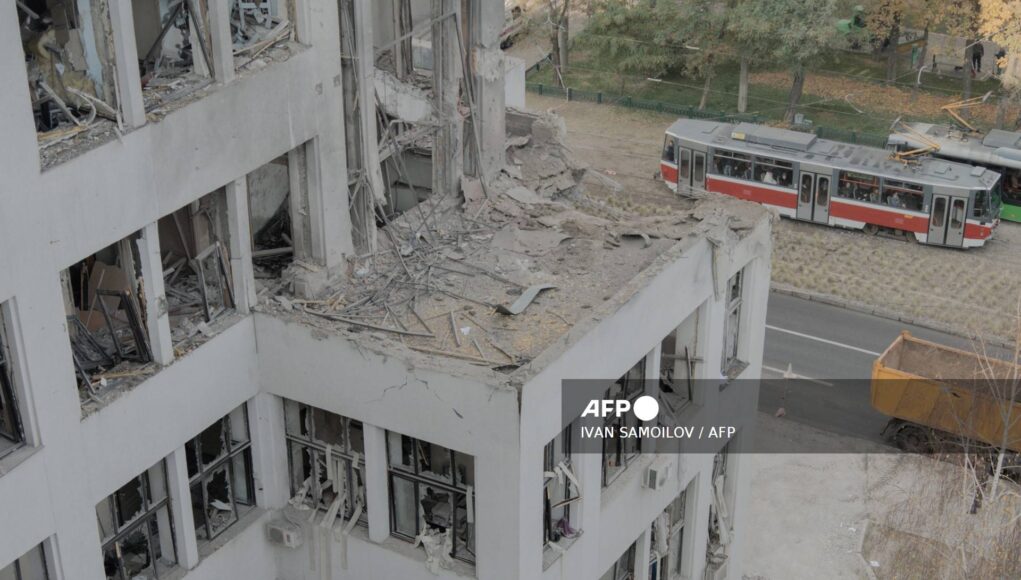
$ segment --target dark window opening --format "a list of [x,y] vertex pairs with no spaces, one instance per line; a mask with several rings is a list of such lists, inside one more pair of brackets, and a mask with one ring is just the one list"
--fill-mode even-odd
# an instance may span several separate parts
[[251,445],[246,407],[242,405],[215,423],[185,445],[187,467],[196,535],[199,543],[208,542],[228,528],[255,506]]
[[145,110],[149,112],[159,109],[170,103],[179,101],[212,83],[212,34],[204,3],[187,0],[176,2],[162,2],[158,0],[137,0],[132,3],[133,11],[135,39]]
[[138,235],[134,234],[80,261],[61,273],[68,331],[80,395],[83,402],[102,403],[101,394],[107,390],[139,381],[155,370],[149,364],[152,360],[144,304],[141,299],[143,286],[138,245]]
[[442,547],[448,540],[451,545],[449,557],[475,564],[475,530],[474,457],[437,445],[387,431],[387,450],[389,459],[391,522],[392,535],[407,540],[422,540],[428,553],[430,546]]
[[365,490],[364,434],[362,423],[327,411],[285,399],[285,430],[288,448],[292,501],[313,509],[329,510],[335,502],[339,504],[336,511],[346,519],[356,519],[361,525],[367,525]]
[[182,208],[160,219],[158,226],[165,292],[173,345],[176,353],[182,355],[200,345],[221,330],[236,307],[236,297],[231,268],[229,219],[225,191],[221,188]]
[[733,177],[748,180],[752,180],[752,161],[749,155],[727,151],[717,150],[713,155],[712,173],[729,177]]
[[[43,170],[116,138],[118,108],[111,26],[106,8],[72,0],[20,0],[14,4],[19,23],[36,129],[39,135],[40,154]],[[82,8],[90,10],[85,19],[78,11]]]
[[23,427],[14,386],[14,377],[12,365],[8,327],[5,320],[4,304],[0,304],[0,458],[21,447],[25,440]]
[[47,560],[45,543],[40,543],[13,562],[0,570],[0,579],[5,580],[49,580],[51,577]]
[[96,505],[97,518],[102,546],[105,574],[108,579],[131,580],[139,577],[154,578],[166,577],[169,571],[176,566],[173,525],[170,511],[164,462],[160,461],[157,465],[136,477]]
[[573,422],[545,446],[543,458],[544,483],[543,512],[543,546],[557,542],[564,538],[571,539],[577,537],[580,532],[571,525],[571,506],[581,499],[573,470],[571,457]]
[[[604,488],[611,484],[641,452],[641,439],[637,437],[624,438],[620,436],[621,429],[638,427],[641,423],[633,413],[626,413],[623,417],[609,416],[605,422],[605,426],[612,435],[603,438],[602,484]],[[628,399],[632,404],[644,394],[645,380],[646,358],[643,357],[607,390],[604,399]]]

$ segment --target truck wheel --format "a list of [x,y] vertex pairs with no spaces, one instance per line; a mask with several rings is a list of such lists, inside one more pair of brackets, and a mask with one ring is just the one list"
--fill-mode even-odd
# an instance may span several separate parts
[[898,447],[906,452],[913,453],[928,453],[932,451],[931,441],[928,433],[923,429],[919,427],[909,425],[904,427],[897,432],[895,436],[895,441]]

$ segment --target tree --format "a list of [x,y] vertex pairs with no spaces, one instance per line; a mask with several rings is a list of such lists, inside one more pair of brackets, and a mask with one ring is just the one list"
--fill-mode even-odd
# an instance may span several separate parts
[[572,0],[548,0],[549,18],[551,26],[551,57],[558,81],[563,86],[563,76],[566,72],[568,56],[568,11]]
[[980,37],[979,30],[981,22],[981,0],[930,0],[931,12],[934,23],[942,25],[948,34],[964,38],[966,45],[963,57],[963,96],[966,100],[971,97],[972,87],[972,57],[975,45],[979,42]]
[[579,35],[579,43],[589,49],[599,62],[615,71],[620,79],[622,93],[628,75],[639,75],[645,77],[658,77],[672,71],[680,70],[684,64],[681,30],[683,26],[677,4],[673,2],[659,2],[653,7],[647,4],[636,5],[626,0],[605,0],[589,21],[584,32]]
[[705,79],[699,106],[700,111],[706,106],[715,67],[730,54],[724,47],[729,11],[720,0],[687,0],[681,4],[678,15],[683,27],[681,31],[685,44],[692,48],[686,51],[685,66],[692,75]]
[[733,23],[731,30],[737,42],[745,48],[742,53],[786,63],[790,70],[792,82],[784,118],[786,122],[792,122],[803,91],[806,63],[834,45],[835,39],[834,15],[835,11],[835,0],[771,0],[767,2],[754,1],[742,3],[732,11]]
[[910,0],[876,0],[867,9],[865,15],[865,24],[870,36],[873,40],[873,49],[887,57],[886,80],[892,83],[896,78],[896,69],[897,47],[904,16]]

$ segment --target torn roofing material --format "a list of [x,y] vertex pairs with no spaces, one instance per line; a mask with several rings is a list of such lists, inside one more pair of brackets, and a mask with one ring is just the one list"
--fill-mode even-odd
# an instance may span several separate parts
[[[259,307],[312,326],[346,333],[357,332],[360,348],[375,340],[387,350],[416,351],[510,374],[535,359],[580,322],[600,316],[622,304],[621,291],[636,292],[642,276],[658,258],[681,241],[711,237],[718,243],[736,240],[770,216],[766,209],[720,195],[699,201],[693,208],[665,215],[643,216],[625,213],[587,196],[580,185],[584,171],[563,145],[563,127],[550,114],[527,117],[530,140],[516,139],[508,152],[509,168],[488,184],[489,195],[469,179],[460,192],[434,195],[378,231],[377,251],[352,263],[349,276],[324,298],[316,300],[284,298]],[[528,181],[512,176],[517,173],[530,176]],[[443,365],[450,373],[458,365]]]

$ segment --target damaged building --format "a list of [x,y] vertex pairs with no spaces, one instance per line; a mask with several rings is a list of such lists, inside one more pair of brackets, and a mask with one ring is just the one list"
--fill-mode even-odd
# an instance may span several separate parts
[[621,210],[586,192],[597,177],[573,158],[557,115],[505,108],[505,60],[500,49],[504,7],[480,0],[341,0],[337,3],[67,0],[15,0],[0,23],[5,124],[0,199],[0,362],[0,577],[64,579],[334,579],[472,577],[488,580],[740,578],[748,476],[742,449],[752,436],[754,410],[741,414],[736,437],[705,453],[676,453],[639,439],[609,441],[596,453],[582,450],[577,423],[561,417],[565,379],[604,380],[611,397],[659,399],[662,423],[713,420],[722,409],[747,409],[758,393],[733,381],[759,374],[770,271],[770,215],[760,207],[730,198],[705,198],[676,211],[644,215]]

